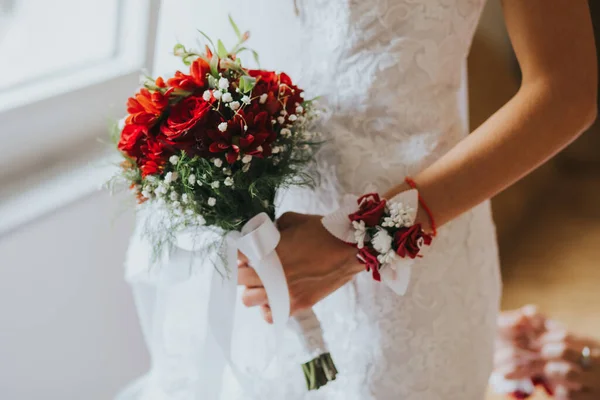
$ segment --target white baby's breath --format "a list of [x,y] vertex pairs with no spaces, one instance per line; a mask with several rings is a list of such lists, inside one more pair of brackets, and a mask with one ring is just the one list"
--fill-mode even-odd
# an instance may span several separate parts
[[281,129],[280,133],[283,137],[288,138],[290,137],[292,133],[290,129],[286,128],[282,128],[284,129]]
[[352,224],[355,230],[354,233],[355,240],[357,241],[357,247],[358,249],[362,249],[364,247],[364,243],[366,234],[366,227],[364,221],[353,221]]
[[213,197],[209,197],[207,201],[207,204],[212,207],[216,205],[216,199]]
[[230,103],[230,108],[234,111],[239,109],[241,105],[240,104],[238,101],[234,101]]
[[176,155],[172,155],[169,159],[169,162],[173,165],[177,165],[177,162],[178,164],[180,158]]
[[389,250],[388,252],[381,254],[380,253],[377,257],[378,261],[382,264],[390,264],[396,258],[396,254],[393,250]]
[[211,96],[211,91],[209,90],[205,90],[203,94],[203,99],[208,102],[209,100],[210,102]]
[[242,103],[246,104],[247,105],[251,104],[251,100],[249,96],[245,95],[241,98]]
[[242,159],[242,163],[247,164],[251,162],[252,160],[252,155],[251,155],[248,154],[244,155]]
[[229,81],[227,78],[221,77],[218,82],[218,87],[223,90],[225,90],[229,88]]
[[168,183],[175,182],[178,178],[179,176],[177,172],[167,172],[167,174],[166,175],[165,173],[164,182],[168,184]]
[[214,165],[219,168],[222,166],[223,162],[221,159],[215,158],[212,160]]
[[231,186],[229,187],[233,186],[234,182],[234,181],[231,177],[227,177],[224,181],[224,185],[227,186]]
[[386,230],[379,229],[375,235],[373,236],[372,241],[373,248],[381,254],[384,254],[391,250],[392,246],[392,242],[393,238]]
[[221,91],[217,90],[216,89],[213,93],[213,97],[218,100],[220,100],[223,94]]
[[196,176],[194,174],[190,174],[188,177],[188,182],[190,185],[194,185],[196,182]]
[[227,130],[228,126],[227,122],[221,122],[218,126],[218,130],[222,132],[228,131]]
[[264,93],[266,94],[262,94],[259,99],[259,103],[261,104],[265,104],[268,98],[268,94]]
[[221,98],[223,102],[224,102],[228,103],[233,101],[233,97],[232,97],[231,93],[227,92],[223,94]]
[[215,189],[219,188],[220,186],[220,182],[218,181],[214,181],[211,183],[211,187]]

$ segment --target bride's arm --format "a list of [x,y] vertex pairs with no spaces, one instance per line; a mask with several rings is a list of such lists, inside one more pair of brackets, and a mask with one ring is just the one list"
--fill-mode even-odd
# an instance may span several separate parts
[[[523,83],[517,95],[474,132],[439,160],[414,177],[421,194],[428,204],[439,226],[501,191],[537,167],[567,145],[593,122],[596,112],[597,70],[593,32],[586,0],[504,0],[506,21],[523,74]],[[280,219],[281,241],[277,250],[284,267],[290,293],[292,312],[311,306],[340,287],[364,267],[356,261],[356,250],[333,237],[323,228],[320,217],[287,213]],[[250,268],[240,268],[239,283],[248,287],[242,299],[247,306],[263,306],[266,320],[270,320],[267,295],[256,273]],[[389,198],[406,189],[406,185],[400,185],[384,196]]]
[[[443,157],[414,177],[420,192],[431,210],[438,225],[446,223],[465,211],[500,192],[553,156],[571,142],[592,123],[596,115],[597,70],[593,32],[587,2],[583,0],[503,0],[506,23],[523,75],[522,84],[517,94],[488,120]],[[386,194],[387,199],[406,189],[405,185],[401,185]]]

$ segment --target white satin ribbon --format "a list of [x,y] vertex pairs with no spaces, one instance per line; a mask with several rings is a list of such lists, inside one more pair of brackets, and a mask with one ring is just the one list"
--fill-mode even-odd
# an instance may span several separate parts
[[[239,250],[245,254],[261,280],[266,290],[273,317],[277,349],[281,347],[285,327],[290,315],[290,302],[288,288],[282,265],[275,250],[280,238],[279,231],[266,213],[261,213],[254,217],[244,225],[240,232],[231,232],[226,236],[227,254],[227,276],[213,271],[208,302],[208,321],[206,341],[203,352],[198,390],[207,399],[218,399],[221,391],[222,378],[225,367],[229,365],[239,382],[245,390],[250,390],[252,384],[247,376],[238,369],[232,361],[232,347],[233,325],[235,312],[238,271],[237,259]],[[177,247],[190,251],[202,250],[201,245],[191,233],[184,232],[177,236]]]
[[[322,222],[325,228],[334,236],[347,243],[357,244],[357,241],[354,234],[355,230],[350,221],[348,215],[356,211],[358,206],[357,201],[359,197],[354,195],[346,195],[342,202],[342,206],[339,209],[332,213],[323,217]],[[410,282],[411,270],[415,260],[407,257],[405,258],[396,257],[389,265],[385,265],[380,271],[381,280],[398,295],[404,295]],[[409,214],[410,225],[415,223],[418,206],[418,191],[414,189],[406,191],[402,192],[390,199],[389,202],[402,203],[412,211]]]

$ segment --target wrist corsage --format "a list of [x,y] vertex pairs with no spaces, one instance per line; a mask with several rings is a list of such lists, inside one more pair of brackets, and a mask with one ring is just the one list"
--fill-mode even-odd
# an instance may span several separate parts
[[357,247],[357,259],[365,265],[367,271],[372,273],[373,279],[384,282],[400,295],[405,294],[410,278],[411,268],[417,258],[422,257],[425,246],[431,245],[434,234],[426,233],[422,228],[421,224],[415,223],[420,199],[417,189],[413,189],[401,193],[388,200],[382,198],[376,193],[367,194],[360,197],[352,196],[347,196],[344,200],[342,207],[335,212],[324,217],[322,221],[325,228],[333,235],[342,241]]

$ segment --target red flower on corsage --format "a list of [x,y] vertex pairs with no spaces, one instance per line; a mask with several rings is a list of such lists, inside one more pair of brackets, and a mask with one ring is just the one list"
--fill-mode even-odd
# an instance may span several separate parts
[[380,264],[377,258],[378,254],[373,248],[368,247],[364,247],[358,250],[357,258],[361,263],[365,264],[366,270],[372,272],[373,279],[377,281],[381,281],[381,277],[379,272]]
[[381,199],[377,193],[372,193],[361,196],[358,200],[359,210],[353,213],[348,216],[351,221],[363,221],[367,227],[373,227],[379,224],[385,212],[386,201],[385,199]]
[[430,245],[432,241],[431,235],[426,234],[422,229],[421,224],[416,224],[409,227],[400,228],[394,235],[394,248],[396,249],[396,253],[401,257],[405,257],[407,256],[413,259],[417,257],[423,245]]

